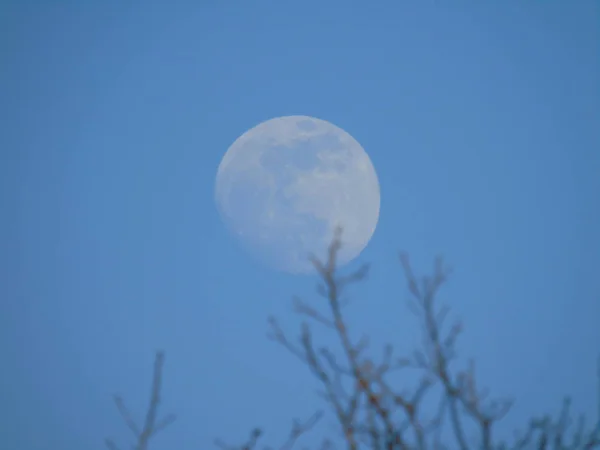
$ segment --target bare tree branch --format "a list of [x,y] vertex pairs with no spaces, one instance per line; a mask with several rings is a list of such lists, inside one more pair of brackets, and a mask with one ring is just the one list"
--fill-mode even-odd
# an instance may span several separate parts
[[[494,426],[508,414],[512,405],[511,399],[494,399],[480,383],[472,359],[464,368],[457,368],[457,342],[464,328],[458,320],[446,327],[451,308],[437,304],[437,295],[451,272],[440,258],[436,258],[432,275],[416,278],[406,254],[399,255],[410,295],[409,308],[421,322],[422,344],[409,355],[397,357],[391,344],[384,345],[381,360],[369,355],[370,345],[366,335],[356,340],[347,325],[343,312],[348,300],[340,295],[348,285],[364,279],[368,273],[368,265],[349,275],[338,274],[336,259],[341,246],[341,230],[337,230],[325,261],[311,259],[321,279],[317,292],[326,299],[328,310],[324,312],[297,298],[293,299],[294,311],[306,320],[301,324],[299,339],[289,339],[274,317],[269,318],[269,338],[281,345],[300,360],[320,383],[320,395],[332,409],[339,426],[339,432],[347,449],[396,450],[476,450],[585,450],[600,449],[600,357],[598,361],[598,414],[592,427],[587,427],[585,418],[581,415],[574,421],[569,398],[565,399],[558,415],[533,418],[510,445],[494,436]],[[147,450],[151,437],[175,421],[174,414],[158,420],[158,408],[160,403],[164,352],[156,352],[150,399],[143,426],[138,426],[119,395],[113,398],[122,418],[137,440],[133,450]],[[294,421],[287,438],[278,450],[292,450],[301,436],[310,431],[324,414],[318,411],[306,421]],[[214,443],[223,450],[257,450],[263,432],[256,427],[243,445],[230,446],[217,439]],[[323,327],[337,337],[339,351],[317,344],[312,329],[314,325]],[[418,375],[418,381],[408,389],[399,390],[389,374],[408,370]],[[326,450],[334,448],[331,440],[324,440],[320,448]],[[105,439],[108,450],[119,450],[113,440]],[[467,437],[467,430],[477,429],[478,434],[476,440]],[[436,400],[434,408],[424,406],[425,398]],[[445,420],[450,422],[448,433],[444,433]]]
[[[450,307],[436,304],[436,296],[451,272],[440,257],[436,259],[432,276],[416,278],[406,254],[400,253],[400,260],[411,298],[409,308],[421,322],[423,333],[423,345],[408,357],[394,358],[391,345],[385,346],[381,363],[376,364],[366,355],[368,340],[364,338],[356,342],[352,339],[342,313],[348,299],[341,300],[341,292],[350,284],[364,279],[368,273],[367,265],[345,277],[337,273],[336,257],[341,247],[341,230],[337,230],[325,261],[311,260],[321,279],[316,292],[327,299],[329,317],[311,306],[304,300],[294,299],[294,308],[297,313],[337,334],[345,360],[343,364],[332,349],[322,347],[316,350],[309,322],[302,323],[299,345],[293,344],[274,319],[270,319],[271,337],[301,360],[324,386],[323,398],[332,406],[339,423],[347,448],[353,450],[366,446],[374,450],[413,449],[420,450],[454,448],[462,450],[478,449],[491,450],[508,448],[505,443],[494,443],[493,428],[510,410],[512,403],[511,399],[494,399],[489,397],[489,391],[479,386],[473,360],[465,369],[451,370],[451,364],[457,356],[456,345],[463,328],[459,321],[446,328]],[[526,434],[515,442],[512,449],[523,449],[532,444],[538,449],[584,449],[599,448],[600,425],[586,435],[583,419],[579,421],[577,430],[571,440],[572,446],[567,448],[566,432],[569,425],[569,410],[565,408],[555,423],[546,417],[542,420],[532,420]],[[422,376],[411,393],[397,393],[385,379],[391,370],[416,369]],[[436,385],[442,393],[434,414],[427,418],[421,404]],[[465,430],[466,422],[474,423],[479,431],[478,443],[473,444],[467,439]],[[455,445],[445,445],[443,432],[444,418],[449,418]],[[350,394],[343,382],[352,379]],[[599,418],[600,420],[600,387],[599,383]]]
[[[145,419],[143,428],[140,430],[121,397],[117,395],[113,397],[117,408],[125,422],[136,438],[135,450],[147,450],[150,438],[163,429],[175,421],[175,415],[171,414],[162,419],[157,421],[158,410],[161,399],[162,375],[164,360],[164,352],[157,350],[155,357],[152,383],[149,403]],[[109,450],[118,450],[116,444],[110,439],[106,439],[105,443]]]

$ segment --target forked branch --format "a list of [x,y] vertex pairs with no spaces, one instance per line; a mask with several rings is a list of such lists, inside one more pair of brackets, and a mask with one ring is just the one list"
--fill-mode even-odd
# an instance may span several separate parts
[[[128,409],[125,405],[123,400],[118,394],[113,397],[115,404],[124,421],[136,439],[134,450],[147,450],[150,438],[152,437],[175,421],[176,416],[173,414],[169,414],[161,420],[157,420],[159,405],[161,400],[162,374],[165,356],[163,351],[157,351],[155,357],[152,383],[149,403],[144,423],[142,429],[137,425]],[[119,450],[119,448],[112,439],[106,438],[105,443],[109,450]]]
[[[463,328],[460,322],[456,322],[445,331],[449,307],[436,305],[437,294],[451,272],[440,258],[436,259],[432,276],[420,278],[415,277],[407,255],[401,253],[400,258],[411,297],[410,307],[420,320],[423,332],[423,346],[408,357],[394,358],[392,346],[385,346],[383,362],[377,364],[366,354],[368,341],[364,337],[358,340],[353,339],[344,318],[341,293],[347,285],[365,278],[368,272],[367,265],[347,276],[339,276],[335,259],[341,247],[341,230],[337,231],[329,250],[326,261],[311,259],[321,279],[317,292],[327,300],[328,312],[323,312],[299,299],[294,299],[295,311],[308,320],[302,323],[299,343],[294,343],[285,333],[274,318],[270,318],[270,338],[279,343],[301,360],[320,382],[323,388],[322,396],[333,409],[348,449],[370,448],[374,450],[415,449],[422,450],[433,449],[488,450],[532,448],[536,450],[592,449],[600,448],[600,422],[590,431],[586,429],[582,419],[575,434],[567,441],[568,409],[555,421],[545,418],[531,421],[527,432],[510,446],[502,442],[494,443],[493,426],[507,414],[512,404],[510,399],[489,400],[487,391],[480,388],[472,361],[463,369],[452,369],[451,364],[456,358],[456,343]],[[391,372],[401,369],[417,370],[421,378],[411,392],[398,392],[387,377]],[[323,326],[335,333],[341,346],[341,353],[315,344],[309,322]],[[437,407],[430,418],[421,404],[436,385],[441,395]],[[448,439],[442,432],[445,417],[450,421],[454,444],[445,445],[441,442]],[[479,437],[475,442],[466,436],[465,428],[468,421],[477,426]]]

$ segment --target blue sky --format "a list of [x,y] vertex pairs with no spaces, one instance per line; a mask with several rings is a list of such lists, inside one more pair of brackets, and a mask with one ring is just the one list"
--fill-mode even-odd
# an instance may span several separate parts
[[[271,117],[301,113],[328,120],[352,134],[371,156],[381,184],[381,216],[373,239],[356,263],[372,262],[371,278],[351,292],[356,301],[348,313],[351,330],[372,333],[374,346],[392,340],[401,354],[420,342],[414,321],[404,304],[406,296],[396,250],[408,250],[419,274],[429,270],[434,256],[441,253],[456,270],[441,296],[466,323],[459,354],[476,357],[481,381],[499,395],[514,395],[518,402],[500,430],[507,434],[532,414],[558,407],[562,395],[572,393],[577,411],[595,413],[595,360],[600,351],[600,201],[600,5],[594,1],[575,2],[362,2],[239,2],[151,3],[127,6],[116,2],[3,2],[0,8],[0,158],[1,208],[0,237],[0,349],[3,359],[0,383],[0,432],[7,448],[27,450],[102,448],[107,434],[125,445],[129,436],[109,397],[120,391],[136,415],[145,412],[154,349],[166,349],[164,412],[177,412],[180,420],[156,439],[154,448],[210,448],[215,436],[233,442],[242,441],[254,425],[265,426],[269,443],[281,442],[293,418],[308,416],[319,404],[309,372],[286,351],[266,339],[267,316],[274,313],[294,335],[301,320],[291,312],[291,294],[315,301],[314,278],[281,274],[258,265],[236,243],[221,222],[213,200],[216,169],[226,149],[245,130]],[[331,417],[305,442],[308,446],[334,426]]]

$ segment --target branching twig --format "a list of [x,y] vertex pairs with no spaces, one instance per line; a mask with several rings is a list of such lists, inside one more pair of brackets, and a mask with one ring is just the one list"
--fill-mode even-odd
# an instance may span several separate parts
[[[365,447],[375,450],[442,450],[446,449],[473,450],[529,449],[542,450],[583,450],[600,449],[600,358],[598,378],[599,402],[598,421],[591,431],[586,431],[584,419],[580,418],[576,431],[568,437],[571,420],[567,402],[556,420],[546,417],[531,421],[525,434],[510,447],[503,443],[494,443],[493,428],[510,410],[513,401],[506,399],[490,399],[488,391],[481,388],[476,377],[474,363],[470,362],[466,369],[458,370],[451,368],[457,355],[456,346],[463,325],[458,321],[445,330],[450,308],[436,305],[437,294],[450,273],[440,257],[436,259],[432,276],[419,279],[415,276],[407,256],[401,253],[400,258],[411,297],[409,308],[421,321],[424,344],[409,357],[393,358],[392,346],[386,345],[381,363],[375,364],[373,359],[367,356],[368,342],[366,338],[356,341],[352,338],[342,313],[347,301],[341,299],[341,294],[349,284],[364,279],[368,273],[367,265],[345,277],[338,274],[336,259],[341,246],[341,230],[337,230],[325,261],[311,260],[320,278],[317,292],[327,300],[330,314],[324,314],[300,299],[294,298],[295,311],[317,325],[322,325],[337,335],[345,362],[341,363],[339,357],[331,349],[316,347],[309,322],[302,323],[299,344],[292,343],[274,318],[270,318],[270,338],[279,343],[303,362],[320,382],[324,390],[323,397],[332,407],[340,427],[347,449],[354,450]],[[417,370],[421,377],[412,392],[399,394],[385,378],[391,371],[401,369]],[[442,394],[432,417],[426,417],[427,408],[422,407],[425,397],[436,388]],[[465,430],[468,422],[475,424],[479,432],[478,442],[472,443],[467,439]],[[445,418],[450,421],[454,444],[444,445],[443,427]],[[261,430],[256,430],[242,450],[253,450]],[[293,434],[282,448],[290,450],[296,440]]]
[[[128,427],[135,436],[136,442],[133,450],[147,450],[149,439],[175,421],[175,415],[170,414],[161,420],[157,421],[158,408],[160,403],[160,399],[162,382],[162,373],[164,362],[164,352],[157,351],[155,357],[153,376],[150,399],[143,428],[140,430],[121,397],[116,394],[113,398],[117,408]],[[105,443],[109,450],[118,450],[116,444],[110,439],[106,439]]]

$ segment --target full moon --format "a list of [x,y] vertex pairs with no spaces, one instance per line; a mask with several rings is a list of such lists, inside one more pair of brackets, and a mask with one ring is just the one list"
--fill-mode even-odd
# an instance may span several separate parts
[[274,269],[290,273],[309,273],[315,269],[309,259],[311,254],[324,261],[336,227],[342,227],[342,247],[338,254],[338,265],[346,264],[358,256],[366,246],[374,233],[379,218],[380,202],[380,190],[377,175],[370,158],[360,144],[348,133],[327,121],[307,116],[284,116],[265,121],[247,131],[231,144],[218,167],[215,189],[215,200],[220,214],[226,226],[255,257]]

